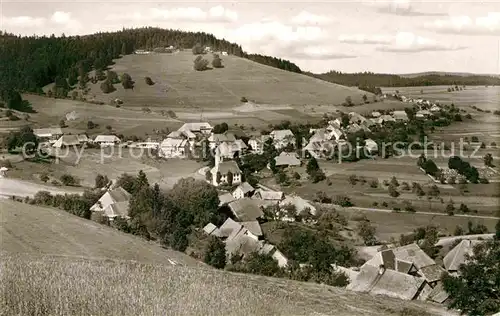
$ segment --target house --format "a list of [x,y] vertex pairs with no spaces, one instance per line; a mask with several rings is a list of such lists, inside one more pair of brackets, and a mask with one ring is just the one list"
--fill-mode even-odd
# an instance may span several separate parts
[[296,153],[292,153],[282,152],[282,153],[274,158],[277,167],[284,167],[299,166],[301,165],[301,161],[297,158],[297,154]]
[[342,130],[338,127],[333,125],[328,125],[326,128],[327,132],[332,136],[330,139],[340,140],[342,138],[343,134]]
[[416,112],[415,117],[418,118],[427,118],[433,115],[432,114],[429,110],[420,110]]
[[53,147],[58,148],[63,148],[73,146],[79,146],[80,144],[80,142],[77,135],[63,135],[56,141],[52,144]]
[[215,149],[215,154],[223,158],[229,159],[233,159],[241,155],[242,149],[237,142],[224,142],[219,144],[218,144],[216,148]]
[[448,272],[454,273],[459,270],[460,265],[467,263],[467,255],[473,255],[473,251],[475,246],[483,242],[482,240],[463,240],[448,253],[443,259],[443,264],[445,268]]
[[376,121],[377,124],[384,124],[386,122],[395,122],[396,120],[395,118],[390,115],[381,115]]
[[222,56],[226,56],[229,54],[225,51],[222,51],[221,55],[222,53]]
[[158,153],[160,157],[167,158],[185,158],[189,152],[190,148],[190,145],[187,139],[167,138],[161,142],[159,146],[159,149]]
[[155,141],[147,141],[143,142],[138,142],[132,143],[127,147],[135,148],[154,149],[158,149],[160,145],[160,143]]
[[316,215],[317,211],[315,207],[308,201],[300,197],[295,195],[285,197],[282,201],[279,202],[280,211],[283,215],[283,220],[290,221],[294,221],[294,218],[288,216],[286,208],[293,206],[296,212],[295,216],[296,215],[303,214],[307,212],[312,215]]
[[46,128],[34,129],[33,131],[36,137],[41,139],[43,141],[54,142],[58,139],[63,135],[62,129],[58,127],[53,127],[55,128]]
[[208,223],[203,229],[204,233],[205,233],[208,235],[219,237],[221,237],[219,228],[218,228],[212,223]]
[[265,142],[271,137],[268,135],[262,135],[259,137],[255,137],[249,140],[248,143],[251,149],[251,152],[255,154],[262,154],[264,151],[264,146]]
[[245,197],[250,197],[253,193],[256,190],[247,182],[243,182],[233,191],[232,196],[235,199],[241,199]]
[[97,135],[93,141],[93,142],[100,145],[102,147],[110,146],[114,146],[120,143],[122,141],[115,135]]
[[360,114],[356,112],[351,112],[349,113],[348,114],[349,118],[349,122],[352,124],[355,123],[360,124],[367,120],[365,117]]
[[377,118],[381,116],[381,113],[378,111],[373,111],[371,114],[371,115],[373,118]]
[[431,112],[440,112],[441,110],[441,109],[438,105],[434,104],[430,109]]
[[228,206],[236,218],[241,221],[254,221],[260,218],[264,215],[262,210],[257,201],[253,199],[247,198],[242,198],[244,199],[239,199],[232,202],[228,204]]
[[79,118],[79,114],[75,111],[72,111],[68,113],[65,116],[67,121],[73,121],[78,119]]
[[289,145],[295,145],[295,137],[291,130],[287,129],[288,130],[275,130],[270,133],[270,137],[273,139],[273,143],[276,149],[281,149],[288,146]]
[[397,121],[408,121],[408,116],[406,112],[404,111],[394,111],[392,114],[393,118]]
[[228,261],[232,259],[230,258],[236,255],[244,258],[258,251],[262,246],[262,242],[253,236],[246,228],[242,228],[242,229],[232,236],[229,236],[226,240],[225,245],[227,257]]
[[189,131],[196,134],[206,135],[210,135],[213,128],[209,123],[205,122],[198,122],[194,123],[186,123],[181,126],[178,130],[184,132]]
[[367,265],[370,265],[374,267],[379,267],[382,265],[388,269],[391,269],[423,278],[432,287],[439,281],[444,270],[417,245],[414,243],[404,246],[390,249],[386,249],[379,252],[363,265],[361,268]]
[[263,236],[263,233],[260,225],[258,221],[254,220],[255,221],[244,221],[239,223],[251,233],[256,236],[259,237]]
[[311,156],[317,159],[323,158],[332,157],[335,149],[337,147],[337,143],[334,141],[314,141],[310,140],[307,145],[303,148],[304,153],[308,153]]
[[226,238],[232,235],[234,235],[233,233],[234,231],[238,232],[241,230],[242,226],[241,224],[237,222],[230,218],[228,218],[219,228],[220,233],[220,237]]
[[96,204],[95,204],[89,209],[93,212],[97,212],[100,213],[104,216],[111,220],[112,220],[116,217],[128,218],[128,206],[131,196],[128,192],[121,187],[116,188],[111,190],[106,191],[101,197]]
[[377,295],[383,295],[404,300],[410,300],[417,299],[426,286],[425,279],[383,267],[384,266],[378,267],[367,265],[361,268],[359,273],[352,282],[347,285],[347,289],[349,290]]
[[[212,181],[211,181],[214,186],[218,186],[221,184],[232,182],[231,184],[238,184],[242,182],[242,174],[240,169],[235,161],[224,161],[220,156],[216,155],[215,160],[215,166],[211,170],[212,177]],[[232,177],[232,180],[229,178]]]
[[369,152],[367,153],[373,154],[377,152],[378,152],[378,145],[374,140],[370,139],[365,139],[365,144],[364,148]]
[[212,133],[208,139],[210,148],[212,149],[216,148],[219,144],[227,142],[228,143],[232,143],[236,142],[236,138],[234,134],[229,132],[227,132],[220,134],[216,134]]
[[236,200],[231,193],[224,193],[226,194],[219,195],[219,207],[230,203],[231,202]]
[[259,252],[259,254],[269,255],[276,261],[277,261],[279,267],[283,268],[287,266],[288,264],[288,260],[284,254],[280,251],[279,251],[277,247],[269,243],[264,243],[262,247],[258,252]]
[[185,139],[192,140],[196,139],[196,134],[195,134],[189,130],[185,130],[183,131],[177,130],[179,131],[172,131],[172,132],[168,134],[166,138]]

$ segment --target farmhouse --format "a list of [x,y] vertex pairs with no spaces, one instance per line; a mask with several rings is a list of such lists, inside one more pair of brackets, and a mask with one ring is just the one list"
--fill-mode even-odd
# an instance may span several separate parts
[[160,157],[167,158],[185,158],[188,153],[190,149],[190,145],[188,140],[184,139],[172,138],[167,138],[161,142],[159,146],[159,150],[158,153]]
[[337,142],[332,140],[333,141],[316,141],[310,140],[308,144],[303,148],[304,153],[308,153],[311,156],[317,159],[329,157],[331,157],[334,152],[334,150],[337,146]]
[[280,191],[267,190],[261,189],[263,188],[257,188],[252,196],[252,200],[253,199],[259,200],[259,204],[265,206],[278,205],[280,201],[282,201],[284,197],[284,193]]
[[203,229],[204,233],[205,233],[208,235],[216,236],[217,237],[221,237],[221,234],[219,228],[218,228],[212,223],[208,223]]
[[300,197],[300,196],[293,195],[291,196],[287,196],[286,198],[279,202],[280,212],[285,214],[282,220],[291,221],[295,219],[286,215],[286,209],[292,205],[296,211],[296,215],[307,213],[312,214],[310,215],[315,215],[317,210],[310,202]]
[[92,212],[99,213],[111,220],[112,220],[116,217],[128,218],[128,206],[131,196],[128,192],[121,187],[117,187],[117,188],[110,190],[103,194],[96,204],[93,205],[90,209]]
[[167,138],[186,139],[192,140],[196,139],[196,134],[195,134],[189,130],[185,130],[183,131],[177,130],[179,131],[173,131],[167,135]]
[[389,115],[381,115],[376,121],[377,124],[384,124],[386,122],[395,122],[396,120],[395,118]]
[[55,128],[46,128],[34,129],[33,131],[35,135],[43,141],[53,142],[60,138],[63,134],[62,129],[58,127],[53,127]]
[[225,193],[221,195],[219,195],[219,207],[223,206],[235,200],[236,200],[231,193]]
[[291,130],[286,129],[288,130],[275,130],[270,133],[270,137],[273,139],[273,143],[276,149],[281,149],[288,146],[289,145],[295,145],[295,137]]
[[430,109],[431,112],[440,112],[441,110],[441,108],[437,105],[434,104]]
[[356,112],[351,112],[348,114],[349,118],[351,124],[354,123],[360,124],[367,120],[365,117],[360,114]]
[[253,199],[247,198],[236,200],[228,204],[229,207],[236,218],[241,221],[254,221],[263,216],[263,212],[260,207],[257,201]]
[[455,273],[457,272],[461,264],[466,263],[467,259],[467,255],[473,255],[473,250],[475,246],[483,242],[482,240],[462,240],[459,244],[452,249],[443,259],[443,264],[445,268],[448,272]]
[[282,152],[282,153],[274,158],[277,167],[284,167],[299,166],[301,165],[301,161],[297,158],[297,154],[296,153],[292,153]]
[[61,136],[58,140],[54,142],[52,146],[56,148],[62,148],[72,146],[78,146],[83,144],[87,142],[88,140],[87,136],[84,134],[80,135],[65,135]]
[[392,114],[393,118],[397,121],[408,121],[408,117],[406,112],[404,111],[394,111]]
[[100,145],[102,147],[110,146],[114,146],[120,143],[122,141],[115,135],[100,135],[96,136],[93,142]]
[[381,116],[381,113],[378,111],[373,111],[371,114],[371,115],[373,118],[377,118]]
[[280,251],[279,251],[277,247],[269,243],[265,243],[259,251],[260,254],[269,255],[276,261],[277,261],[279,267],[283,268],[287,266],[288,264],[288,260],[284,254]]
[[227,142],[228,143],[232,143],[236,142],[236,138],[234,134],[229,132],[227,132],[220,134],[216,134],[212,133],[208,139],[210,148],[212,149],[216,148],[219,144]]
[[223,142],[218,145],[215,150],[215,154],[220,156],[221,157],[229,159],[232,159],[237,157],[240,156],[242,149],[237,142]]
[[227,183],[237,184],[241,183],[241,171],[235,161],[224,161],[218,156],[216,156],[215,166],[211,169],[212,181],[211,181],[214,186],[218,186],[222,184]]
[[262,135],[259,137],[255,137],[249,140],[248,143],[251,149],[251,152],[255,154],[262,154],[264,151],[264,146],[265,142],[271,137],[268,135]]
[[245,197],[250,197],[253,193],[256,190],[247,182],[243,182],[233,191],[232,196],[236,199],[241,199]]
[[378,146],[376,142],[374,140],[370,139],[366,139],[364,148],[371,154],[378,152]]
[[181,126],[178,130],[184,132],[189,131],[195,134],[202,135],[210,135],[213,128],[209,123],[205,122],[198,122],[194,123],[186,123]]
[[417,110],[415,117],[420,118],[427,118],[433,115],[432,114],[429,110],[419,110],[418,112]]

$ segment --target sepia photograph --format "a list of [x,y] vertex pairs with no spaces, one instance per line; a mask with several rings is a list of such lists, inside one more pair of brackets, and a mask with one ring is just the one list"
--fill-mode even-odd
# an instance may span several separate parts
[[0,315],[11,316],[135,316],[218,315],[447,316],[500,316],[500,0],[325,0],[321,1],[205,0],[0,0]]

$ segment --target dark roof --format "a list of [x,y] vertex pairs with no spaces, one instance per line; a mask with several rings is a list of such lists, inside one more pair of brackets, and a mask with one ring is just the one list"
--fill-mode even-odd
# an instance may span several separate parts
[[263,212],[256,201],[252,199],[248,198],[243,198],[229,203],[229,207],[236,217],[241,221],[254,221],[258,218],[263,217]]
[[424,267],[419,270],[419,273],[425,278],[427,282],[431,283],[437,281],[441,279],[441,275],[446,271],[437,264],[433,265],[432,265]]
[[234,174],[238,174],[242,172],[241,171],[235,161],[224,161],[220,163],[215,167],[216,169],[216,173],[217,171],[219,172],[223,175],[228,174],[226,173],[230,172]]

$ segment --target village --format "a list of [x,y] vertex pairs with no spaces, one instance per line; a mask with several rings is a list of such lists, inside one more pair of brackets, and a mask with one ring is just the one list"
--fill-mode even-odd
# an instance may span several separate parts
[[[317,225],[324,204],[305,199],[294,193],[288,193],[259,182],[257,175],[262,173],[276,177],[278,186],[287,185],[288,177],[295,178],[296,168],[307,165],[309,177],[315,182],[324,180],[324,176],[316,161],[332,161],[341,164],[343,158],[352,158],[352,154],[343,155],[343,150],[353,142],[352,135],[356,136],[355,149],[364,153],[354,159],[380,159],[383,143],[365,136],[380,127],[396,129],[396,126],[406,126],[410,121],[423,123],[439,121],[443,117],[461,112],[450,105],[443,106],[421,99],[410,99],[396,94],[392,96],[412,105],[411,111],[375,111],[366,116],[353,112],[335,114],[336,118],[326,116],[321,124],[302,128],[307,132],[297,135],[289,128],[275,129],[252,135],[228,129],[227,123],[214,126],[207,122],[196,122],[184,123],[178,130],[170,132],[163,140],[126,141],[113,134],[96,135],[91,137],[86,134],[64,134],[61,128],[41,128],[33,130],[34,135],[41,141],[41,147],[56,156],[63,153],[62,149],[77,148],[108,148],[117,147],[146,150],[165,163],[169,161],[182,159],[203,161],[209,164],[196,172],[208,183],[218,189],[219,212],[228,218],[220,225],[209,223],[200,229],[200,233],[216,238],[224,243],[227,261],[232,262],[233,258],[246,259],[255,253],[270,256],[282,270],[289,268],[289,259],[278,246],[267,240],[261,225],[267,222],[299,222],[309,225]],[[446,245],[447,252],[439,263],[420,248],[422,239],[405,245],[386,244],[361,248],[360,252],[369,250],[370,257],[360,266],[342,266],[330,262],[332,271],[345,274],[347,278],[347,289],[376,295],[381,294],[404,300],[427,300],[441,304],[446,302],[448,295],[442,285],[441,279],[445,272],[456,274],[459,266],[466,261],[475,245],[493,237],[493,234],[460,236]],[[130,220],[129,205],[133,195],[111,181],[103,186],[100,199],[90,208],[92,219],[113,226],[113,221]],[[266,157],[261,169],[249,165],[257,157]],[[339,203],[334,209],[348,209],[348,204]],[[429,175],[436,183],[440,182],[435,173]],[[8,168],[2,168],[3,176],[9,176]],[[428,173],[425,168],[421,168],[423,174]],[[308,264],[300,264],[303,269]],[[461,181],[468,182],[464,176]]]

